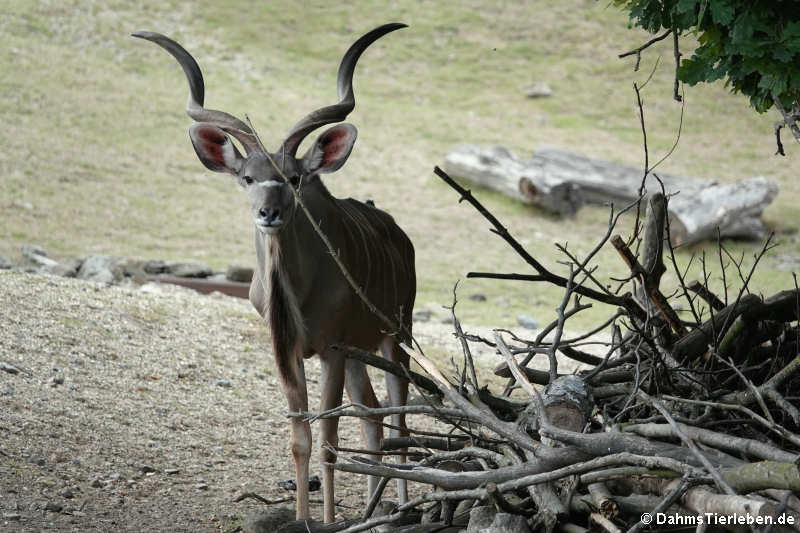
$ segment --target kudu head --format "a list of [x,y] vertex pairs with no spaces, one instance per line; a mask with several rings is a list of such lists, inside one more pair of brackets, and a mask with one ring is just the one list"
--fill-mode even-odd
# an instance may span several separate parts
[[[276,152],[267,152],[249,125],[228,113],[204,108],[204,85],[202,73],[195,59],[178,43],[158,33],[142,31],[131,35],[156,43],[176,58],[186,74],[190,89],[186,113],[197,122],[190,127],[189,135],[199,159],[208,169],[218,172],[226,172],[236,177],[240,185],[248,191],[254,223],[263,234],[277,234],[286,222],[291,220],[295,212],[295,196],[289,187],[312,186],[321,173],[329,173],[338,170],[348,158],[357,136],[357,130],[353,125],[345,123],[334,126],[322,133],[302,157],[296,156],[299,145],[314,130],[325,125],[343,121],[354,108],[355,104],[352,80],[356,63],[364,50],[383,35],[406,26],[400,23],[389,23],[370,31],[355,42],[344,55],[339,67],[337,81],[339,103],[312,111],[296,124]],[[240,142],[246,152],[244,157],[232,141],[231,136]]]

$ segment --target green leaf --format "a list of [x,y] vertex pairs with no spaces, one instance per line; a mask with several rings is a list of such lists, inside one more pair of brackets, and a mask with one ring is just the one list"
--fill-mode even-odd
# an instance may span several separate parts
[[730,0],[711,0],[710,7],[712,18],[715,24],[723,25],[727,25],[734,19],[735,9]]
[[678,69],[678,78],[682,81],[690,85],[696,85],[697,83],[705,81],[711,70],[707,62],[690,59],[686,59],[681,61],[680,67]]
[[698,0],[679,0],[675,7],[676,13],[694,13],[697,8],[699,3]]
[[758,84],[758,87],[763,89],[771,94],[781,95],[787,89],[789,79],[784,75],[768,74],[762,76]]

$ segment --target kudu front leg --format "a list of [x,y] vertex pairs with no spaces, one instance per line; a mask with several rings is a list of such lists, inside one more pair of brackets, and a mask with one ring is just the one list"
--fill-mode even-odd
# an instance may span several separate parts
[[[333,522],[335,518],[334,479],[334,468],[327,463],[332,464],[336,462],[336,455],[328,449],[328,445],[334,447],[338,445],[338,417],[320,418],[323,503],[323,515],[325,523]],[[320,404],[320,412],[324,412],[337,407],[341,405],[345,374],[345,360],[338,352],[329,352],[320,357],[321,365],[321,382],[322,386]]]
[[[310,518],[309,501],[309,464],[312,442],[312,435],[309,422],[301,418],[291,418],[291,449],[295,465],[296,495],[296,516],[297,520]],[[288,364],[288,368],[282,369],[281,376],[284,391],[290,412],[308,412],[308,405],[307,386],[305,378],[303,359],[299,356]]]

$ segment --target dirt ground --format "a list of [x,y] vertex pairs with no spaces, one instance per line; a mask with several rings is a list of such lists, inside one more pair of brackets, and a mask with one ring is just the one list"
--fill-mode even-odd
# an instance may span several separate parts
[[[234,497],[250,490],[272,501],[293,495],[276,484],[293,476],[285,402],[267,347],[267,336],[249,302],[220,295],[202,296],[178,287],[147,285],[141,288],[108,286],[69,279],[0,271],[0,359],[7,369],[0,371],[0,531],[229,531],[265,505],[249,499],[235,504]],[[355,517],[364,504],[365,479],[339,472],[336,483],[340,517]],[[438,323],[414,325],[421,345],[445,347],[452,341],[451,326]],[[341,423],[340,446],[361,447],[357,421],[348,418]],[[314,360],[307,363],[312,407],[318,402],[318,366]],[[385,397],[381,380],[374,380],[380,397]],[[319,473],[318,460],[314,456],[311,473]],[[314,503],[311,513],[318,517],[322,506]],[[410,418],[411,427],[430,423]]]

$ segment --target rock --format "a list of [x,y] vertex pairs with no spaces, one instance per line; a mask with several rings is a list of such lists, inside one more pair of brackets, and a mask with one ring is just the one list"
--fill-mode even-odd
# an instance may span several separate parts
[[27,259],[28,259],[34,256],[41,256],[48,257],[48,254],[44,248],[39,245],[26,243],[21,245],[20,248],[21,254]]
[[226,379],[219,379],[215,382],[217,386],[226,388],[230,388],[232,385],[230,381]]
[[17,374],[21,371],[16,367],[7,363],[1,362],[0,363],[0,371],[4,371],[10,374]]
[[553,92],[551,88],[548,84],[543,82],[539,82],[530,87],[526,89],[525,93],[528,98],[544,98],[552,96]]
[[95,488],[99,488],[103,487],[103,483],[101,479],[99,478],[94,478],[90,483],[90,487]]
[[487,297],[483,294],[479,293],[477,293],[469,295],[469,299],[473,301],[482,302],[483,302],[487,301]]
[[63,510],[63,506],[56,502],[50,501],[48,502],[47,502],[45,506],[45,510],[48,511],[59,513]]
[[203,482],[196,484],[195,487],[197,490],[201,490],[203,491],[208,490],[209,486],[207,483]]
[[14,389],[13,387],[9,385],[4,388],[0,394],[1,395],[6,396],[10,396],[14,394]]
[[479,506],[471,509],[469,516],[469,521],[467,529],[467,533],[481,533],[492,525],[497,512],[494,506]]
[[196,262],[186,261],[184,262],[171,262],[167,264],[167,273],[180,277],[199,278],[205,278],[213,275],[213,269],[206,265]]
[[142,268],[146,274],[162,274],[168,272],[168,268],[167,264],[163,261],[159,260],[149,260],[142,263]]
[[77,274],[76,278],[111,284],[122,279],[122,273],[118,267],[120,262],[118,258],[112,256],[100,254],[90,254],[83,262]]
[[285,506],[283,507],[276,507],[271,509],[259,511],[245,518],[243,526],[246,533],[273,533],[279,530],[280,526],[295,520],[295,508]]
[[34,209],[34,205],[31,202],[23,201],[16,200],[11,203],[11,207],[22,209],[29,211],[31,211]]
[[130,278],[135,284],[140,285],[147,283],[147,274],[143,268],[142,262],[137,260],[125,260],[118,265],[121,270],[122,277]]
[[[277,486],[285,490],[296,491],[297,489],[296,480],[294,478],[286,480],[277,482]],[[318,491],[321,487],[321,481],[318,475],[314,475],[309,478],[309,491],[311,492]]]
[[29,262],[38,266],[45,267],[59,264],[54,259],[49,258],[47,252],[40,246],[33,244],[23,244],[21,247],[22,256]]
[[83,260],[79,258],[74,258],[64,262],[59,262],[52,265],[45,266],[41,269],[45,273],[58,276],[72,278],[76,277],[83,263]]
[[227,270],[225,275],[226,279],[231,281],[244,282],[250,282],[254,274],[254,269],[250,267],[239,266],[235,265],[230,265]]
[[18,521],[21,519],[21,515],[19,513],[11,512],[4,512],[2,516],[4,520],[14,521]]
[[38,273],[39,267],[33,265],[27,264],[29,265],[12,265],[11,270],[27,273]]
[[67,487],[60,492],[60,495],[66,499],[70,499],[74,498],[74,493],[71,488]]
[[146,474],[149,473],[153,473],[158,471],[156,468],[150,465],[142,465],[139,469],[141,472]]
[[180,470],[176,468],[169,468],[164,470],[164,473],[168,475],[174,475],[180,473]]
[[0,257],[0,269],[10,269],[13,265],[10,260],[5,257],[1,256]]
[[56,375],[58,376],[53,376],[48,380],[47,384],[51,387],[56,387],[62,385],[64,382],[64,377],[60,375]]
[[517,318],[517,323],[524,328],[534,330],[539,328],[539,325],[537,321],[531,317],[527,315],[519,315]]
[[414,322],[427,322],[431,319],[433,312],[424,308],[423,310],[419,310],[414,312],[412,316]]

